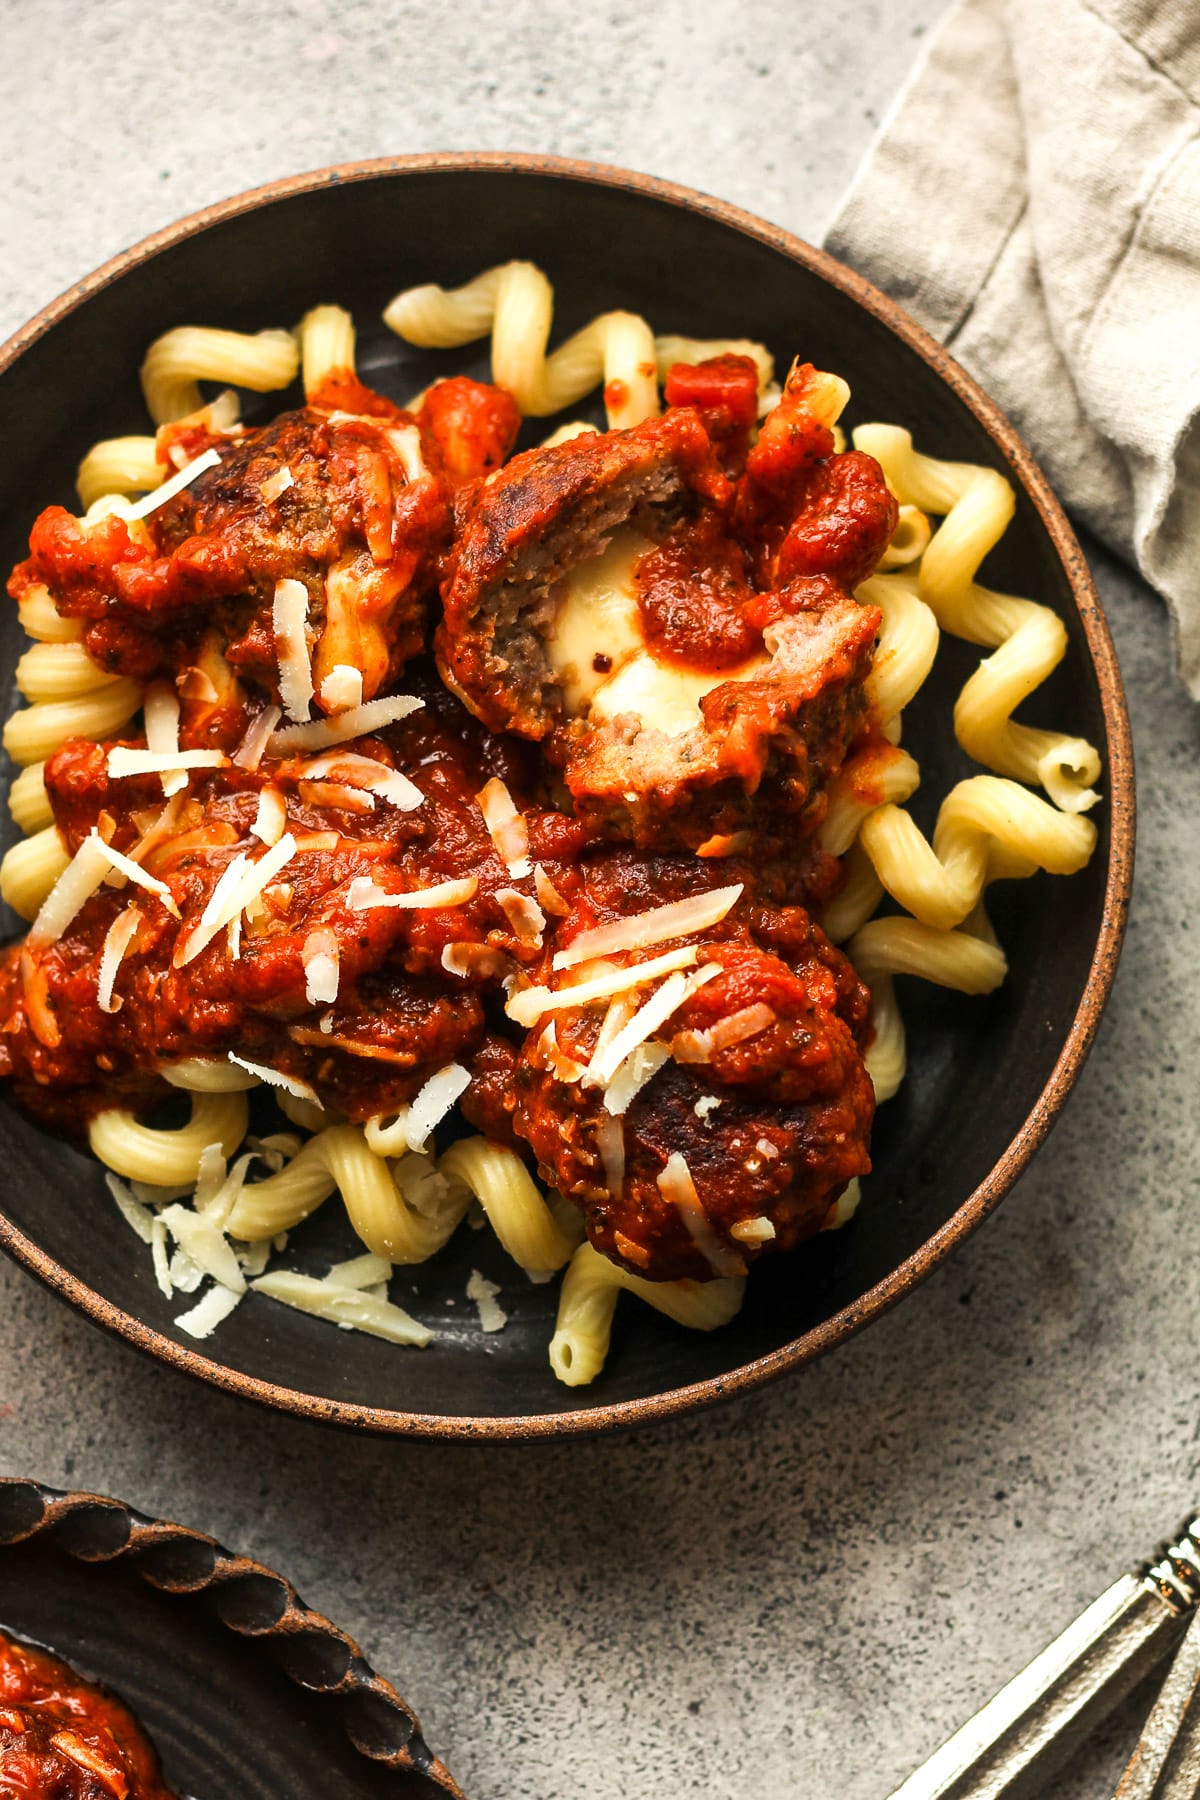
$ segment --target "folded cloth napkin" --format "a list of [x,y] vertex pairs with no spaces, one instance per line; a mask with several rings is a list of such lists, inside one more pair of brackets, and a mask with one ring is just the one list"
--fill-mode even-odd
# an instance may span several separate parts
[[939,28],[924,59],[884,124],[827,237],[827,248],[891,294],[947,345],[1021,428],[1066,505],[1137,567],[1168,601],[1174,620],[1181,673],[1193,696],[1200,698],[1200,11],[1195,0],[960,0]]

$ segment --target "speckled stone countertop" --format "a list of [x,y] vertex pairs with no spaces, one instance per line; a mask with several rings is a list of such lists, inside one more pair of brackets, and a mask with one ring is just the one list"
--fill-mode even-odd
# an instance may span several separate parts
[[[472,1800],[876,1800],[1126,1565],[1143,1556],[1200,1497],[1198,1435],[1195,1084],[1200,1062],[1200,965],[1190,930],[1200,889],[1200,715],[1174,681],[1163,609],[1130,575],[1097,551],[1094,564],[1130,690],[1142,810],[1137,889],[1123,966],[1095,1053],[1051,1142],[991,1223],[909,1300],[835,1355],[750,1400],[668,1427],[604,1441],[458,1449],[354,1440],[251,1410],[157,1368],[77,1319],[14,1267],[0,1266],[0,1469],[109,1492],[211,1532],[291,1574],[308,1600],[347,1626],[410,1699]],[[943,0],[850,0],[836,9],[769,0],[660,0],[658,5],[406,0],[210,0],[210,4],[4,0],[0,71],[0,334],[106,256],[183,212],[259,181],[338,159],[431,148],[531,147],[621,162],[714,191],[812,237],[818,235]],[[1107,1791],[1135,1721],[1132,1711],[1056,1793],[1079,1800]]]

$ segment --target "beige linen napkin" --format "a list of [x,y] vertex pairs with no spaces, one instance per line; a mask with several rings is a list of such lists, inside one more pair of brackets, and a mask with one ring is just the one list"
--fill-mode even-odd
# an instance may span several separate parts
[[954,352],[1023,431],[1067,506],[1140,569],[1168,601],[1175,623],[1181,673],[1194,697],[1200,693],[1200,0],[960,0],[934,35],[926,57],[892,111],[827,236],[827,247],[895,297]]

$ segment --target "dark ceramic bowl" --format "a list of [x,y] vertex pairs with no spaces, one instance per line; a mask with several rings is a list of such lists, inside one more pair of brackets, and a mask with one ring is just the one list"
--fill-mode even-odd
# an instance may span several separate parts
[[260,1564],[232,1555],[207,1536],[145,1516],[115,1500],[80,1493],[64,1494],[28,1480],[0,1478],[0,1630],[51,1649],[88,1678],[113,1689],[151,1733],[172,1786],[197,1800],[442,1800],[461,1792],[422,1740],[417,1719],[391,1686],[371,1671],[353,1640],[302,1603],[289,1583]]
[[[0,478],[0,553],[11,564],[38,509],[54,499],[70,504],[76,460],[93,439],[147,429],[136,374],[147,343],[172,324],[196,322],[251,330],[295,321],[315,301],[338,300],[355,311],[364,376],[400,399],[452,369],[487,375],[487,344],[433,354],[405,347],[381,325],[380,309],[399,288],[433,279],[452,285],[507,257],[535,259],[556,283],[556,336],[612,306],[642,310],[659,330],[762,338],[784,366],[795,352],[846,375],[854,392],[850,417],[904,421],[934,455],[997,465],[1015,481],[1017,517],[987,569],[997,585],[1050,602],[1068,623],[1069,654],[1027,709],[1033,721],[1059,721],[1100,745],[1105,771],[1099,847],[1088,870],[1070,880],[1038,878],[993,890],[995,920],[1012,962],[1009,980],[990,1000],[966,999],[902,982],[911,1058],[907,1083],[876,1121],[874,1170],[853,1226],[755,1271],[741,1317],[711,1336],[682,1331],[627,1299],[620,1307],[609,1366],[590,1390],[559,1387],[547,1365],[556,1289],[528,1285],[483,1236],[464,1231],[401,1297],[442,1332],[430,1351],[410,1353],[251,1298],[201,1350],[176,1330],[141,1248],[116,1217],[96,1166],[8,1110],[0,1111],[0,1149],[9,1171],[0,1242],[86,1314],[155,1355],[231,1391],[312,1416],[383,1431],[456,1438],[564,1433],[661,1417],[754,1387],[845,1339],[909,1290],[989,1213],[1022,1170],[1060,1110],[1094,1035],[1114,974],[1132,875],[1133,779],[1127,717],[1110,637],[1077,542],[1030,454],[1004,419],[947,354],[876,290],[819,252],[731,206],[635,174],[542,158],[462,154],[353,165],[281,182],[194,215],[111,262],[45,310],[0,352],[0,399],[8,442],[21,445]],[[979,652],[949,640],[905,730],[925,774],[916,814],[928,830],[940,795],[969,768],[952,735],[952,702]],[[508,1329],[482,1342],[468,1327],[464,1287],[473,1264],[502,1282]],[[332,1205],[294,1236],[299,1262],[352,1247]],[[11,668],[22,644],[15,613],[5,614],[0,652]],[[272,396],[251,417],[279,409]]]

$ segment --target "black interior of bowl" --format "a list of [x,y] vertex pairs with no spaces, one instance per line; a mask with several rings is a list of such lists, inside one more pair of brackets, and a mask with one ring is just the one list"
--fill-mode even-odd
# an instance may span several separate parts
[[[848,423],[876,417],[908,424],[921,447],[941,457],[1003,464],[985,429],[934,372],[884,324],[788,255],[719,221],[635,191],[543,173],[461,169],[388,174],[328,183],[212,225],[131,269],[56,324],[0,378],[6,440],[13,447],[0,487],[3,556],[10,566],[38,509],[54,499],[72,505],[74,466],[94,439],[147,428],[135,372],[150,340],[177,322],[251,329],[294,323],[315,302],[334,299],[354,309],[365,378],[400,400],[452,369],[486,375],[486,344],[433,354],[412,350],[384,329],[379,312],[397,289],[433,279],[452,286],[497,261],[522,256],[543,265],[556,286],[555,339],[611,306],[642,311],[658,330],[762,338],[783,368],[796,353],[844,374],[854,391]],[[994,916],[1012,964],[1008,983],[990,1000],[964,999],[907,980],[899,985],[909,1030],[910,1076],[876,1121],[873,1172],[854,1224],[755,1272],[741,1317],[712,1336],[682,1331],[627,1298],[620,1305],[609,1366],[590,1390],[560,1387],[546,1363],[557,1288],[531,1286],[484,1234],[464,1230],[435,1262],[398,1279],[393,1295],[439,1330],[435,1345],[420,1355],[332,1327],[252,1297],[203,1349],[228,1368],[323,1399],[440,1417],[539,1415],[639,1399],[729,1372],[790,1342],[861,1298],[942,1227],[1007,1149],[1052,1071],[1081,996],[1102,919],[1109,821],[1099,808],[1100,846],[1087,872],[1068,880],[1038,878],[994,891]],[[177,1343],[192,1348],[154,1284],[147,1254],[117,1218],[97,1167],[7,1108],[0,1113],[0,1140],[9,1170],[5,1207],[16,1226],[97,1294]],[[1068,658],[1022,716],[1063,725],[1105,747],[1105,727],[1096,677],[1065,572],[1031,500],[1019,489],[1015,521],[983,573],[995,585],[1048,602],[1068,621]],[[971,768],[952,737],[951,704],[979,652],[946,640],[933,675],[905,719],[905,739],[925,774],[914,811],[929,830],[941,794]],[[328,1255],[351,1252],[348,1230],[332,1204],[293,1237],[294,1266],[320,1271]],[[501,1282],[508,1329],[484,1339],[463,1290],[472,1267]],[[10,671],[24,642],[13,610],[4,612],[0,650]],[[250,416],[279,409],[270,396]]]

